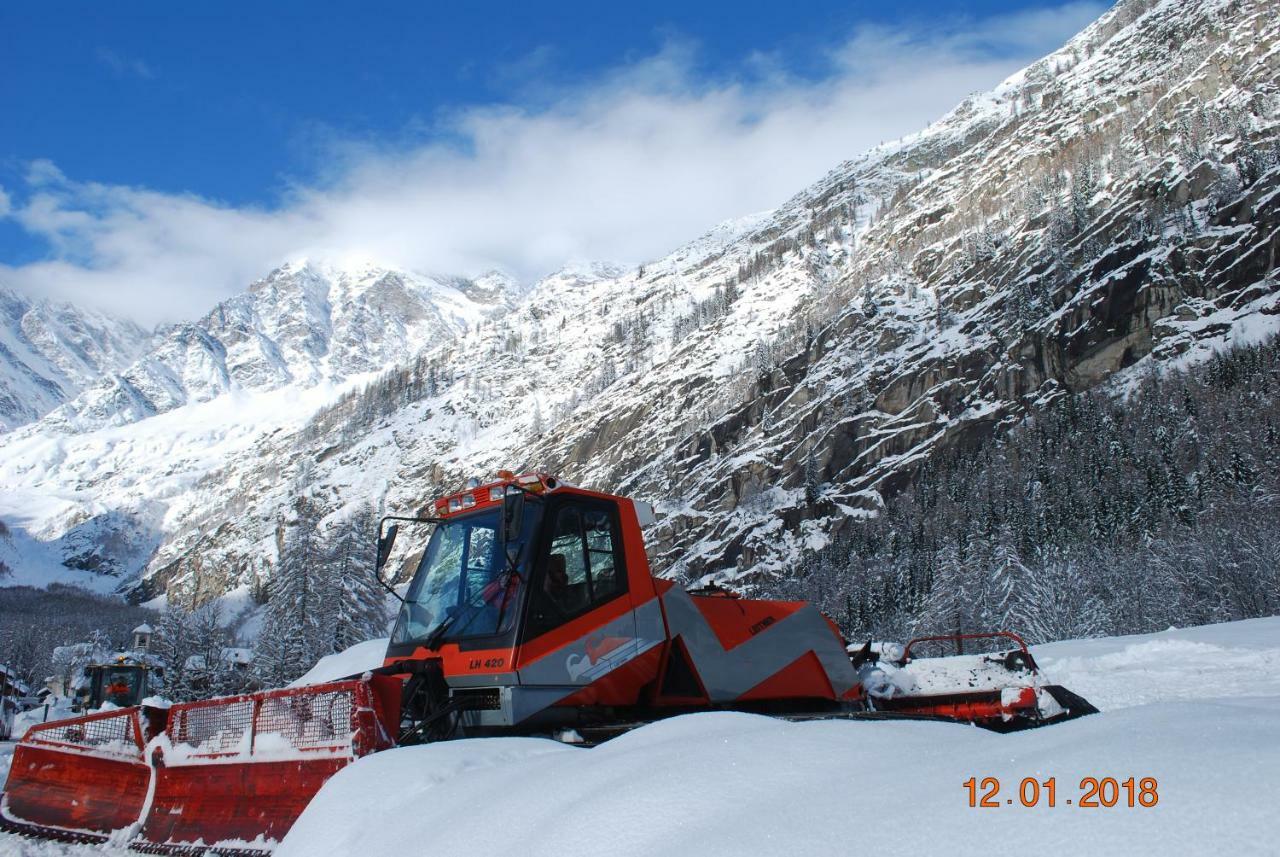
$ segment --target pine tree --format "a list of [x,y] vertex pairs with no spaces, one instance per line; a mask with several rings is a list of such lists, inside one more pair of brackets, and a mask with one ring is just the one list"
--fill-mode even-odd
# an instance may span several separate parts
[[189,682],[187,665],[197,653],[199,645],[190,613],[175,604],[171,604],[161,616],[152,639],[152,651],[165,662],[164,678],[162,689],[163,696],[174,701],[187,701],[195,698],[195,693]]
[[940,296],[935,300],[935,321],[938,331],[943,331],[952,325],[954,321],[954,317],[952,313],[943,302]]
[[1106,611],[1102,602],[1093,591],[1079,561],[1051,550],[1042,561],[1027,569],[1010,622],[1029,643],[1100,636],[1107,631]]
[[255,641],[252,673],[255,681],[261,687],[280,687],[298,677],[304,670],[300,665],[301,659],[297,657],[294,630],[291,625],[280,613],[269,606],[258,636]]
[[1013,527],[1007,524],[1001,526],[990,549],[986,573],[979,576],[979,591],[976,598],[978,609],[976,618],[979,625],[996,630],[1004,630],[1010,627],[1015,603],[1015,597],[1027,572],[1018,551]]
[[230,636],[223,626],[224,617],[218,603],[213,602],[195,611],[191,617],[191,625],[198,648],[197,671],[189,680],[197,692],[197,698],[204,698],[241,692],[244,688],[243,678],[228,657],[231,641]]
[[531,424],[531,433],[534,438],[540,438],[545,431],[545,425],[539,401],[535,396]]
[[878,306],[873,297],[869,286],[864,289],[864,294],[861,308],[863,315],[869,319],[877,315],[879,311]]
[[821,475],[812,446],[809,447],[804,460],[804,495],[806,504],[811,507],[816,505],[821,496]]
[[329,625],[324,630],[330,652],[341,651],[357,643],[382,636],[386,633],[388,621],[385,590],[377,582],[375,564],[377,515],[370,503],[360,505],[353,514],[339,522],[326,558],[325,569],[325,598],[332,606],[324,613]]
[[243,675],[228,661],[227,655],[231,642],[229,633],[223,626],[223,616],[217,601],[191,611],[172,604],[162,615],[152,640],[152,652],[166,662],[161,694],[171,701],[187,701],[240,692],[244,689]]
[[1072,235],[1078,235],[1084,231],[1090,220],[1090,207],[1097,189],[1092,166],[1087,163],[1080,163],[1073,172],[1070,195],[1070,211]]
[[255,657],[255,671],[261,681],[268,686],[286,683],[304,673],[327,648],[322,629],[331,622],[326,615],[332,607],[323,600],[323,551],[319,531],[319,509],[313,500],[303,495],[297,502],[295,525],[286,531],[279,565],[270,581],[267,612]]
[[970,612],[972,601],[970,594],[969,569],[963,555],[953,549],[942,552],[939,557],[933,585],[913,631],[927,635],[949,633],[961,634],[974,630]]

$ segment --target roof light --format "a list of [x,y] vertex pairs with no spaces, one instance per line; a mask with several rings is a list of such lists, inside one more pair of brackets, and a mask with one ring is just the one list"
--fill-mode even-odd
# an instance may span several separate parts
[[472,477],[468,479],[467,478],[464,488],[470,490],[477,488],[481,485],[480,480],[476,477]]
[[501,500],[505,492],[502,486],[494,486],[489,488],[489,501]]
[[461,499],[455,496],[449,499],[449,511],[451,512],[458,511],[461,507]]
[[509,481],[515,479],[515,475],[512,471],[508,470],[499,470],[497,473],[497,477],[501,480]]
[[470,508],[476,505],[476,497],[472,494],[469,493],[462,496],[462,504],[463,508]]

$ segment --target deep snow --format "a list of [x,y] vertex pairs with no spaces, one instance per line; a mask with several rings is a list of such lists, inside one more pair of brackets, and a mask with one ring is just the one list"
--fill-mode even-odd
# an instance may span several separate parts
[[[1034,650],[1048,676],[1091,699],[1104,713],[1050,728],[1005,737],[965,726],[903,722],[822,722],[794,724],[741,714],[701,714],[653,724],[588,751],[541,739],[482,739],[389,751],[363,760],[342,772],[322,791],[277,852],[279,856],[435,853],[506,854],[714,855],[874,853],[881,855],[935,853],[976,854],[1004,848],[1046,854],[1276,854],[1280,849],[1274,818],[1280,785],[1280,617],[1151,634],[1048,644]],[[1078,798],[1081,777],[1156,777],[1160,802],[1154,807],[1081,809],[1064,801]],[[970,810],[963,782],[970,777],[998,776],[1014,806]],[[0,838],[0,856],[65,857],[118,852]],[[1023,777],[1057,778],[1057,807],[1021,808],[1015,790]]]
[[[430,842],[432,852],[528,855],[596,854],[606,843],[610,855],[830,854],[865,850],[880,854],[979,854],[1006,846],[1041,854],[1275,854],[1280,848],[1274,821],[1280,775],[1280,617],[1148,635],[1058,643],[1035,650],[1050,678],[1083,694],[1105,713],[1046,729],[1004,736],[969,727],[918,723],[789,723],[742,714],[701,714],[654,724],[587,751],[534,739],[492,739],[396,750],[363,760],[336,777],[319,795],[277,853],[282,857],[316,854],[414,853]],[[1160,802],[1154,807],[1077,808],[1081,778],[1156,777]],[[1015,791],[1023,777],[1056,778],[1058,806],[1021,807]],[[964,780],[991,776],[1002,782],[1000,808],[970,809]]]

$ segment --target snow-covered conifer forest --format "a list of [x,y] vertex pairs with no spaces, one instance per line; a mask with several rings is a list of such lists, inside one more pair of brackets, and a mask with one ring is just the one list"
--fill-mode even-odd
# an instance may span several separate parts
[[1012,626],[1034,642],[1141,632],[1280,614],[1280,340],[1226,351],[1189,370],[1143,377],[1126,390],[1072,394],[1010,430],[974,448],[935,456],[919,469],[911,485],[890,500],[885,513],[812,554],[784,591],[821,603],[851,637],[899,638],[932,628],[950,632]]

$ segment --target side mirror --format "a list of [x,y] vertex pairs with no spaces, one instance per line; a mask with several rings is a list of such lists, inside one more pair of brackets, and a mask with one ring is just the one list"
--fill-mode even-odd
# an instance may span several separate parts
[[399,528],[397,524],[393,524],[388,528],[387,532],[379,537],[377,548],[377,553],[376,570],[381,570],[387,561],[392,549],[397,536]]
[[524,491],[516,490],[508,493],[504,496],[503,509],[503,532],[505,542],[509,545],[520,537],[523,527],[523,516],[525,500]]

